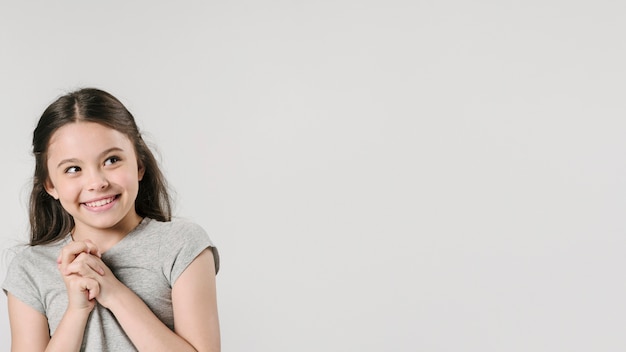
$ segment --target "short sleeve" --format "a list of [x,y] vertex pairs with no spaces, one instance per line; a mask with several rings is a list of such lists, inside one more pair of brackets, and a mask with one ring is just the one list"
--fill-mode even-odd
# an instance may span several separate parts
[[[37,284],[38,280],[35,276],[37,272],[37,266],[32,257],[28,255],[26,250],[22,249],[20,253],[16,253],[11,260],[7,271],[5,279],[2,285],[5,294],[10,293],[24,303],[45,315],[45,310]],[[22,255],[23,252],[27,255]]]
[[204,229],[198,225],[192,222],[180,221],[179,219],[173,228],[171,233],[163,237],[163,241],[160,246],[160,253],[164,258],[164,264],[163,271],[172,286],[178,278],[200,253],[206,249],[210,249],[213,252],[216,274],[219,269],[219,255],[217,249]]

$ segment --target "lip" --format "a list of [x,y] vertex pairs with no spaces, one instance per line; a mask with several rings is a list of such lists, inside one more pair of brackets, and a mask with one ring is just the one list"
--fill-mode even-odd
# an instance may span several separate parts
[[118,199],[119,199],[119,195],[110,196],[102,197],[84,202],[81,203],[81,206],[91,211],[98,212],[107,210],[114,206]]

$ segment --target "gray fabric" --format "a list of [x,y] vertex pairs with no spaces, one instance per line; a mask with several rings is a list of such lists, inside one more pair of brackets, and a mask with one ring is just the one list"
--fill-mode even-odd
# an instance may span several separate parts
[[[177,219],[167,223],[145,218],[131,233],[102,255],[102,259],[120,281],[124,283],[144,301],[160,320],[173,330],[174,326],[171,296],[171,289],[176,280],[189,264],[206,248],[211,248],[214,254],[216,270],[219,270],[219,258],[217,250],[204,230],[193,222]],[[27,247],[18,252],[11,262],[2,289],[47,316],[51,335],[54,333],[67,307],[67,295],[65,285],[57,269],[56,259],[62,247],[72,240],[70,235],[55,244]],[[108,309],[96,304],[87,323],[81,351],[136,351],[132,344],[113,315]]]

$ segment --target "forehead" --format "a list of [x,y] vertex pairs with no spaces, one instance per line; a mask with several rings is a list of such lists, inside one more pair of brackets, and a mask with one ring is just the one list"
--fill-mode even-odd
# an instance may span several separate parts
[[65,125],[56,130],[51,137],[48,146],[48,159],[58,158],[75,157],[96,155],[107,149],[114,148],[119,148],[125,151],[134,151],[133,145],[126,135],[112,128],[93,122],[77,122]]

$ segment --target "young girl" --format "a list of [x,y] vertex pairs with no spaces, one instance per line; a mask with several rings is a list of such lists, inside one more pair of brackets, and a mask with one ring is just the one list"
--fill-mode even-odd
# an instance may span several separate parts
[[33,151],[36,161],[30,204],[31,244],[16,255],[9,267],[3,288],[7,292],[13,351],[220,351],[220,339],[216,297],[215,276],[219,268],[218,253],[205,232],[195,223],[171,218],[170,202],[164,178],[153,155],[143,140],[132,115],[115,97],[98,89],[82,89],[59,98],[45,110],[33,134]]

